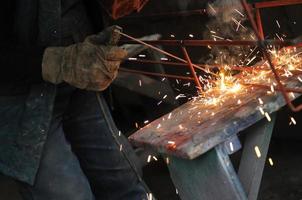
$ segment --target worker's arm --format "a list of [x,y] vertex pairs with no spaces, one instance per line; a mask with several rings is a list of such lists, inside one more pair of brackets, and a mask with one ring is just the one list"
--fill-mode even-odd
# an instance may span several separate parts
[[8,44],[0,44],[0,83],[15,83],[15,82],[34,83],[43,82],[42,76],[42,72],[41,74],[42,69],[41,65],[44,51],[44,48],[35,46],[28,47],[24,46],[11,44],[7,43]]
[[116,46],[120,36],[119,32],[121,28],[114,26],[108,28],[96,35],[92,35],[87,37],[84,42],[75,44],[65,47],[49,47],[45,49],[43,48],[33,46],[31,47],[26,47],[10,45],[0,45],[0,70],[1,68],[0,82],[4,85],[7,83],[26,83],[41,82],[44,80],[56,84],[64,82],[68,83],[73,86],[82,89],[101,91],[107,88],[117,75],[119,66],[122,61],[127,55],[126,51]]

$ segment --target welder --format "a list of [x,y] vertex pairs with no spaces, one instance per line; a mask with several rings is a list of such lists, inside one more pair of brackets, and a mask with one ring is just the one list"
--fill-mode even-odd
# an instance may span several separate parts
[[128,200],[138,200],[147,199],[147,191],[139,175],[140,169],[135,165],[136,159],[133,150],[127,142],[126,138],[116,130],[103,96],[103,92],[117,76],[119,65],[128,53],[117,45],[121,28],[114,26],[102,30],[102,8],[100,0],[6,0],[1,2],[0,11],[1,32],[0,37],[0,173],[13,178],[17,180],[22,195],[25,200]]

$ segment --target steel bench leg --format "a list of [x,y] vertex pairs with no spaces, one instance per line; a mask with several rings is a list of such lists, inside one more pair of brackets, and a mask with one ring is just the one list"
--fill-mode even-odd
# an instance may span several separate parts
[[[257,199],[262,177],[263,172],[267,156],[267,154],[272,134],[274,126],[275,119],[276,117],[276,113],[270,116],[273,121],[269,122],[265,119],[257,123],[250,128],[245,131],[246,138],[243,146],[244,146],[240,163],[238,174],[242,184],[248,196],[248,200],[255,200]],[[255,152],[256,145],[259,149],[261,154],[261,158],[258,158]]]
[[[271,117],[272,121],[269,122],[264,119],[246,130],[246,137],[239,168],[238,175],[235,171],[229,157],[230,151],[227,147],[230,141],[228,141],[216,147],[208,152],[193,160],[188,160],[175,157],[170,157],[170,162],[168,165],[171,177],[177,189],[182,200],[253,200],[257,199],[266,158],[273,129],[276,116],[274,113]],[[261,157],[258,158],[255,151],[257,145],[261,153]]]
[[170,157],[170,162],[168,165],[171,177],[177,189],[182,200],[246,200],[247,198],[235,171],[229,158],[229,156],[223,145],[220,145],[192,161],[174,157]]

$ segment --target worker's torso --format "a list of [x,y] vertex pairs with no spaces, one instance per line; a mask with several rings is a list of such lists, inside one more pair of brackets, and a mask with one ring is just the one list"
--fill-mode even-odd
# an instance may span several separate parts
[[92,33],[92,26],[89,19],[87,15],[86,8],[82,0],[49,0],[47,1],[43,0],[39,0],[38,27],[39,27],[38,38],[38,43],[44,46],[56,46],[69,45],[75,42],[80,42],[88,35]]
[[[56,86],[45,82],[29,86],[27,91],[22,94],[0,96],[0,172],[26,182],[33,183],[35,175],[39,165],[39,161],[45,140],[46,140],[48,127],[51,119],[53,105],[56,94]],[[82,0],[5,0],[0,8],[1,17],[0,22],[3,26],[0,36],[0,42],[11,42],[31,45],[36,44],[44,46],[64,46],[72,44],[76,42],[80,42],[88,35],[94,33],[84,4]],[[21,66],[23,61],[19,61]]]

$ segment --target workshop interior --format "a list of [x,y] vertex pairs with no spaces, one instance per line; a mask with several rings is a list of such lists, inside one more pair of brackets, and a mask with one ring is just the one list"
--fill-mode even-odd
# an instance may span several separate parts
[[[302,0],[73,0],[16,0],[16,10],[4,12],[1,21],[4,27],[14,24],[14,31],[1,34],[5,44],[1,48],[0,62],[3,69],[0,85],[0,145],[0,200],[67,200],[71,199],[100,200],[260,200],[302,200],[302,60]],[[72,182],[85,182],[90,192],[77,185],[69,184],[55,174],[69,174],[69,170],[81,175],[85,181],[71,174]],[[25,27],[30,17],[24,17],[24,23],[14,23],[20,14],[34,16],[29,6],[36,7],[37,22],[31,23],[32,27]],[[71,158],[64,157],[64,145],[76,161],[79,169],[66,166]],[[22,80],[25,75],[27,88],[23,82],[10,86],[9,73]],[[51,151],[51,141],[58,144],[63,136],[64,143]],[[58,161],[50,162],[61,153],[60,167]],[[37,66],[21,70],[23,64]],[[101,177],[97,169],[108,169]],[[16,37],[22,46],[9,41]],[[64,191],[72,193],[68,198]],[[36,25],[39,32],[32,31]],[[6,20],[10,14],[12,21]],[[34,76],[40,79],[31,81]],[[127,169],[121,165],[127,163]],[[26,45],[25,53],[21,50]],[[38,129],[45,133],[39,134]]]

